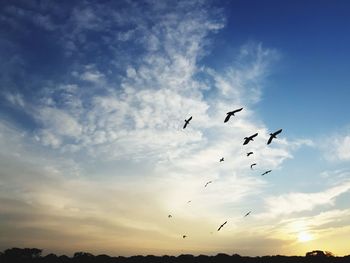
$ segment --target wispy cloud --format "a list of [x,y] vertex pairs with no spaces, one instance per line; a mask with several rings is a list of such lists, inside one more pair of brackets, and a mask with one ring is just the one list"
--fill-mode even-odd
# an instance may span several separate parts
[[345,132],[341,132],[331,135],[329,138],[325,139],[321,145],[321,149],[322,149],[326,158],[327,159],[331,161],[349,161],[350,159],[350,133],[349,129],[345,128]]
[[302,193],[298,192],[285,194],[284,195],[267,197],[265,200],[265,204],[267,212],[260,215],[263,217],[276,217],[276,216],[293,214],[305,211],[311,211],[316,208],[320,206],[333,206],[336,198],[350,190],[350,181],[346,181],[320,192],[312,193]]

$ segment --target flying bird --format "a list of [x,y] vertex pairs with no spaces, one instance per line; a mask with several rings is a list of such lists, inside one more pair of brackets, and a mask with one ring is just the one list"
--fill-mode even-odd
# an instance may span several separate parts
[[220,231],[223,226],[228,222],[226,221],[221,225],[220,226],[217,230],[218,231]]
[[250,210],[248,213],[243,216],[246,217],[252,212]]
[[172,214],[171,216],[169,213],[168,218],[172,218]]
[[212,181],[208,181],[205,185],[206,188],[208,184],[212,183]]
[[188,236],[184,235],[182,237],[183,239],[187,237]]
[[224,161],[224,157],[223,156],[220,160],[220,162],[223,162]]
[[190,200],[186,203],[191,203],[191,200]]
[[228,122],[231,116],[236,116],[234,114],[241,111],[243,108],[239,108],[241,109],[237,109],[233,111],[229,112],[227,112],[227,115],[224,121],[224,123]]
[[248,158],[252,153],[253,155],[253,152],[248,152],[247,154]]
[[253,169],[253,165],[254,166],[258,164],[254,163],[252,164],[251,164],[250,168]]
[[192,115],[187,121],[185,118],[185,123],[183,127],[184,130],[192,119]]
[[263,176],[271,172],[273,170],[267,170],[269,171],[265,171],[261,176]]
[[279,130],[273,133],[270,133],[270,137],[267,143],[268,146],[272,141],[274,138],[278,138],[275,136],[282,132],[282,129]]
[[258,135],[258,133],[256,133],[248,137],[245,137],[244,140],[245,140],[243,144],[244,145],[248,144],[250,141],[255,141],[252,139]]

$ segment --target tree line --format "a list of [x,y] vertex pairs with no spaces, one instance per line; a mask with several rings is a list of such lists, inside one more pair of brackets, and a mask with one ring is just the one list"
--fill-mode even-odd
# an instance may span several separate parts
[[71,257],[64,255],[58,256],[54,254],[42,255],[42,249],[32,248],[10,248],[0,253],[0,263],[84,263],[164,263],[236,263],[271,263],[275,262],[292,263],[335,262],[343,262],[350,263],[350,255],[342,257],[336,257],[330,252],[318,250],[309,252],[304,256],[283,256],[279,255],[273,256],[251,257],[241,256],[237,254],[229,255],[221,253],[214,256],[201,255],[195,256],[187,254],[183,254],[178,256],[155,256],[151,255],[145,256],[140,256],[122,257],[124,256],[113,257],[106,255],[98,255],[96,256],[87,252],[77,252]]

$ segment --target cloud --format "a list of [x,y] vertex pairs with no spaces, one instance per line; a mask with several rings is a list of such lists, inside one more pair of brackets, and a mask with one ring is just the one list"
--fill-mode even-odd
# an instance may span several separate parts
[[263,48],[261,43],[249,43],[242,46],[238,55],[238,57],[234,66],[227,68],[224,74],[218,74],[208,68],[208,73],[212,75],[220,95],[225,98],[236,99],[237,103],[248,104],[256,103],[260,100],[265,78],[268,74],[271,63],[279,59],[280,55],[277,50]]
[[348,126],[341,128],[341,131],[337,131],[330,134],[326,136],[322,136],[322,137],[318,139],[318,144],[317,142],[318,147],[322,152],[325,159],[331,162],[345,162],[350,160],[350,156],[349,152],[350,148],[350,130]]
[[342,161],[349,161],[350,159],[350,135],[346,135],[346,136],[341,138],[339,137],[333,137],[334,141],[333,139],[332,145],[333,143],[331,150],[333,154],[329,155],[328,155],[330,159],[334,160],[335,159]]
[[321,192],[311,193],[290,193],[278,196],[273,196],[265,198],[265,206],[267,211],[259,216],[264,217],[276,217],[282,215],[286,215],[303,212],[304,211],[311,211],[317,207],[322,206],[333,206],[336,198],[342,194],[347,193],[350,189],[350,181],[345,181],[338,185],[332,187],[326,190]]
[[24,108],[25,105],[23,97],[20,93],[5,93],[4,97],[14,106],[21,107],[19,108]]
[[80,77],[82,80],[87,81],[94,83],[100,83],[104,78],[104,74],[103,74],[97,70],[90,69],[92,68],[88,66],[86,71],[81,74]]

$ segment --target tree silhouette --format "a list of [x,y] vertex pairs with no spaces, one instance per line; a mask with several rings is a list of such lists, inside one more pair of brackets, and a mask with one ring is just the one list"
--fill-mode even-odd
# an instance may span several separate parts
[[111,257],[107,255],[101,255],[95,256],[92,254],[85,252],[78,252],[74,253],[73,257],[68,257],[64,255],[60,256],[56,256],[55,254],[49,254],[43,257],[41,256],[42,250],[34,248],[12,248],[0,253],[0,263],[96,263],[176,263],[255,263],[308,263],[321,263],[325,262],[336,263],[350,263],[350,256],[340,257],[335,257],[332,252],[317,250],[307,252],[305,257],[299,256],[285,256],[279,255],[273,256],[251,257],[241,256],[237,254],[229,255],[222,253],[220,253],[215,256],[209,256],[203,255],[195,256],[188,254],[183,254],[176,257],[174,256],[161,256],[161,257],[152,255],[144,256],[140,255],[128,257],[119,256],[117,257]]
[[4,251],[4,257],[9,260],[28,260],[38,258],[40,258],[42,251],[41,249],[33,248],[23,248],[25,249],[17,248],[12,248]]

